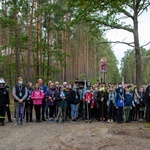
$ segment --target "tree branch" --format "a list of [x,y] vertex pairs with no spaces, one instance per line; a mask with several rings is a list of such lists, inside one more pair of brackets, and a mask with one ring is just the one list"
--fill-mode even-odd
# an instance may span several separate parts
[[131,45],[135,43],[133,42],[129,42],[131,43],[125,42],[121,41],[123,42],[119,41],[111,41],[109,42],[101,42],[97,44],[101,44],[112,43],[121,44],[125,44],[129,46],[134,48],[134,45]]
[[97,43],[97,48],[96,53],[98,50],[98,46],[101,44],[109,44],[113,43],[118,44],[124,44],[129,46],[133,48],[135,48],[135,46],[131,44],[134,44],[134,42],[129,42],[131,43],[125,42],[121,41],[123,42],[119,41],[108,41],[106,42],[101,42]]
[[122,9],[122,11],[125,15],[133,20],[134,18],[134,16],[132,15],[124,9]]
[[143,47],[144,47],[150,44],[150,41],[144,45],[140,46]]
[[99,22],[103,24],[101,25],[104,25],[108,27],[111,27],[113,29],[120,29],[128,31],[132,33],[135,31],[132,29],[130,29],[126,27],[122,26],[118,24],[116,24],[114,25],[103,22]]

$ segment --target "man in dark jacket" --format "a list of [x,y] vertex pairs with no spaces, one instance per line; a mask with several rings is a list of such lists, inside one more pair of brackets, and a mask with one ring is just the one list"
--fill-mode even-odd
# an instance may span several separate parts
[[0,81],[0,127],[1,125],[4,126],[5,124],[4,125],[5,115],[6,107],[8,107],[9,101],[9,93],[6,89],[5,87],[5,83],[4,79],[1,78]]

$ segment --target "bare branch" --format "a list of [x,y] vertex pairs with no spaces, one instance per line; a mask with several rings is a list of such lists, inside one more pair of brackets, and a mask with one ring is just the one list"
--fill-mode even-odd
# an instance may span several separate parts
[[135,48],[134,44],[133,46],[134,42],[130,42],[130,43],[122,41],[108,41],[106,42],[101,42],[97,43],[96,53],[98,50],[98,46],[101,44],[108,44],[115,43],[115,45],[120,44],[124,44],[129,46],[133,48]]
[[144,45],[140,46],[143,47],[144,47],[150,44],[150,41]]
[[123,42],[119,41],[111,41],[109,42],[100,42],[99,44],[114,43],[119,44],[125,44],[131,47],[134,47],[134,45],[131,45],[135,43],[133,42],[129,42],[131,43],[125,42],[121,41]]

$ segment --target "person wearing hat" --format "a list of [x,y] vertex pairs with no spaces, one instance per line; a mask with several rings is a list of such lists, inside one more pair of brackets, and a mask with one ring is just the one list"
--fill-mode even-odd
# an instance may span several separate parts
[[6,89],[5,86],[5,82],[3,78],[1,78],[0,81],[0,127],[1,125],[4,126],[5,124],[4,125],[5,115],[6,107],[8,107],[9,101],[9,93]]
[[[23,78],[21,77],[18,78],[18,83],[13,89],[13,94],[15,106],[15,113],[16,121],[15,125],[18,125],[19,123],[19,119],[20,115],[22,115],[24,114],[25,102],[28,96],[28,92],[27,88],[23,83]],[[25,124],[22,119],[23,119],[23,116],[22,117],[21,119],[20,117],[20,124],[23,125],[21,124],[25,125]]]

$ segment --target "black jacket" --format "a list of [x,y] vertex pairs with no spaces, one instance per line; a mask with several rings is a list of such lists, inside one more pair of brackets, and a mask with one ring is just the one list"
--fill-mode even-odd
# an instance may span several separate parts
[[7,88],[0,88],[0,106],[6,106],[6,104],[9,104],[9,92],[5,89]]
[[69,103],[72,104],[78,104],[80,101],[80,97],[79,92],[74,90],[70,90],[69,93],[68,99],[69,97]]

